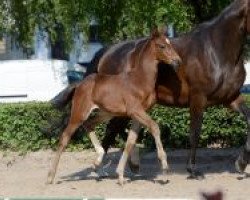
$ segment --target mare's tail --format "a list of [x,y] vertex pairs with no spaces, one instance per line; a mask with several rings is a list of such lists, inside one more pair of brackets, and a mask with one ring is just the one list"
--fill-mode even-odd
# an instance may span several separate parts
[[53,107],[57,109],[61,109],[63,108],[71,101],[75,91],[75,87],[76,88],[78,84],[76,83],[77,84],[72,84],[67,87],[58,94],[50,101]]

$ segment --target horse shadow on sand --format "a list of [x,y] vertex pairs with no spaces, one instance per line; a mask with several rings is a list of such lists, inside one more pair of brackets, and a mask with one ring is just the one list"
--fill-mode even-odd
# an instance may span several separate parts
[[[239,180],[243,179],[243,176],[236,173],[234,165],[236,159],[240,149],[198,149],[197,154],[197,160],[198,166],[201,171],[205,173],[205,177],[223,173],[228,173],[229,176],[233,176]],[[66,182],[86,180],[96,180],[97,182],[109,179],[110,180],[117,179],[116,168],[118,164],[121,155],[121,151],[117,150],[118,151],[111,152],[106,155],[104,159],[103,165],[97,170],[92,167],[85,168],[77,172],[60,177],[62,182],[66,181]],[[126,169],[124,174],[127,179],[127,182],[131,182],[143,180],[161,184],[165,184],[169,182],[169,180],[165,181],[162,181],[161,170],[159,161],[158,161],[156,152],[146,152],[143,150],[145,152],[140,152],[140,171],[137,175],[133,173],[127,165]],[[172,150],[168,152],[168,161],[170,169],[169,176],[182,175],[188,177],[188,174],[186,170],[187,150]]]

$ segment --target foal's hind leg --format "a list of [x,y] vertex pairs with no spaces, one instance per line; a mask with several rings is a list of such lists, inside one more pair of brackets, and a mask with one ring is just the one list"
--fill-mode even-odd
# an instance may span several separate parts
[[66,128],[60,137],[58,151],[57,149],[56,155],[52,163],[52,165],[48,175],[47,183],[49,184],[53,183],[58,165],[60,158],[61,155],[63,151],[66,147],[75,131],[80,125],[82,122],[83,121],[87,119],[92,109],[91,103],[86,101],[82,104],[76,100],[77,101],[73,103],[72,107],[70,120]]
[[101,123],[109,121],[112,117],[109,113],[101,111],[93,118],[87,120],[83,125],[86,130],[88,133],[91,141],[95,149],[95,150],[98,154],[98,156],[94,163],[95,168],[98,168],[102,162],[105,152],[96,135],[94,130],[95,126]]
[[138,133],[140,129],[140,123],[134,120],[132,122],[131,128],[128,134],[126,145],[122,155],[119,161],[119,163],[116,172],[118,173],[119,179],[119,184],[123,185],[124,181],[124,171],[128,157],[133,149],[136,142],[137,136],[138,138]]

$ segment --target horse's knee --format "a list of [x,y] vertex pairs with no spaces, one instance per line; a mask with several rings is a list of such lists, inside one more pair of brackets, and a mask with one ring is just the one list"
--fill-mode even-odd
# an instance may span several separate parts
[[150,129],[151,133],[155,136],[159,136],[160,134],[160,129],[157,123],[153,122],[151,122],[150,125]]
[[70,136],[69,135],[65,135],[63,136],[62,137],[59,141],[59,147],[64,148],[65,148],[65,145],[66,147],[70,139]]

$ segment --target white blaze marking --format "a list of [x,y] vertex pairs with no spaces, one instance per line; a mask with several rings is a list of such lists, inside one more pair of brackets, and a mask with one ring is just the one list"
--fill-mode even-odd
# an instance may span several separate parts
[[170,44],[170,42],[168,38],[166,38],[167,45],[168,44]]

